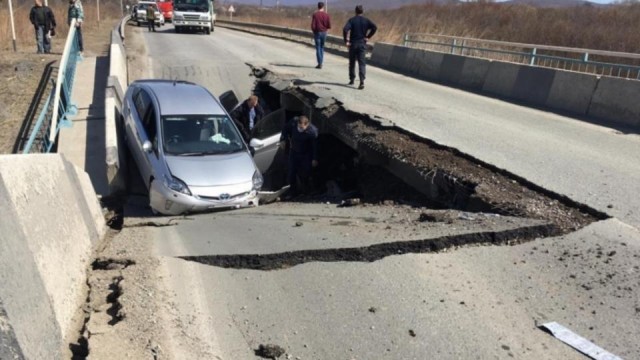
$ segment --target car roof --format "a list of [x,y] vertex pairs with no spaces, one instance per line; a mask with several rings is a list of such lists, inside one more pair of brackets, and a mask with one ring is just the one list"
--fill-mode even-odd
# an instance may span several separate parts
[[142,85],[153,93],[158,101],[160,107],[161,115],[202,115],[200,114],[209,115],[213,114],[218,115],[225,114],[225,111],[217,100],[208,90],[201,86],[193,83],[182,81],[159,80],[136,81]]

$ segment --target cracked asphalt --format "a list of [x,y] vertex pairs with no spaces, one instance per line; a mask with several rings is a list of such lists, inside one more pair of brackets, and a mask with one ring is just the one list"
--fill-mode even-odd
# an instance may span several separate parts
[[[325,84],[307,85],[311,90],[333,94],[353,109],[370,111],[441,142],[513,172],[540,185],[618,217],[594,223],[564,236],[538,239],[517,245],[451,247],[437,253],[389,253],[372,262],[350,261],[318,261],[314,258],[294,264],[261,270],[240,267],[228,268],[183,259],[197,257],[280,254],[284,257],[295,251],[356,249],[401,240],[415,240],[540,224],[537,220],[515,219],[485,215],[471,221],[455,216],[452,224],[419,221],[420,213],[427,210],[400,206],[337,208],[336,204],[282,203],[234,212],[204,214],[167,226],[151,226],[145,210],[134,209],[135,219],[128,218],[137,241],[154,250],[148,255],[158,259],[157,275],[162,313],[157,316],[167,323],[155,340],[167,358],[255,359],[260,345],[274,344],[283,348],[287,359],[442,359],[475,358],[584,359],[582,355],[536,327],[543,322],[556,321],[622,358],[640,358],[637,336],[640,332],[640,234],[636,228],[638,203],[628,199],[638,183],[637,162],[618,169],[632,153],[622,151],[614,160],[610,154],[636,146],[638,138],[553,115],[372,69],[366,95],[352,96],[342,82],[345,59],[328,56]],[[159,33],[128,36],[131,43],[145,39],[155,77],[179,77],[201,83],[217,94],[232,88],[243,98],[249,94],[252,84],[246,62],[279,63],[279,70],[318,83],[318,75],[300,66],[313,60],[311,48],[219,29],[212,35],[172,34],[170,25]],[[430,95],[417,104],[408,99],[389,106],[389,99],[407,99],[420,88]],[[553,165],[553,154],[564,147],[567,163]],[[600,144],[606,151],[581,152],[590,142]],[[516,133],[531,133],[531,139],[517,147]],[[446,99],[461,97],[462,109],[444,103]],[[377,76],[385,86],[370,92]],[[498,124],[499,131],[486,132],[481,129]],[[136,270],[144,274],[143,262],[137,260]],[[571,137],[565,142],[553,130]],[[592,155],[593,167],[583,166]],[[167,219],[152,219],[158,225]]]

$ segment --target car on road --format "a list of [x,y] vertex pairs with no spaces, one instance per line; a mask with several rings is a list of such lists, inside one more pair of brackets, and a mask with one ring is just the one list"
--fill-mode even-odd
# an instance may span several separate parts
[[165,21],[166,22],[172,22],[173,16],[173,0],[159,0],[157,3],[160,11],[162,14]]
[[263,184],[263,178],[253,159],[251,150],[242,137],[238,129],[219,100],[203,87],[190,82],[165,80],[139,80],[132,83],[126,92],[122,111],[125,141],[149,193],[149,205],[155,213],[173,215],[220,208],[233,208],[259,206],[258,194]]
[[165,24],[165,19],[159,10],[158,4],[154,1],[139,1],[133,8],[132,14],[132,18],[140,27],[143,23],[147,24],[147,7],[153,7],[154,9],[156,26],[160,27]]

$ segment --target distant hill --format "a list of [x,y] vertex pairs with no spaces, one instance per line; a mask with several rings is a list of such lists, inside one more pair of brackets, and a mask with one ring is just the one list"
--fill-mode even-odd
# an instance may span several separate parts
[[588,6],[608,6],[584,0],[510,0],[503,3],[508,4],[525,4],[538,7],[562,7],[583,6],[587,5]]
[[[398,8],[403,6],[427,3],[459,3],[465,1],[457,0],[328,0],[329,9],[334,8],[352,10],[357,4],[363,4],[366,9],[387,9]],[[608,6],[584,0],[509,0],[500,3],[505,4],[525,4],[540,7],[568,7],[585,5],[602,6]],[[262,3],[263,6],[272,7],[276,5],[276,0],[238,0],[218,0],[218,4],[236,4],[259,5]],[[315,6],[318,0],[280,0],[280,6]]]

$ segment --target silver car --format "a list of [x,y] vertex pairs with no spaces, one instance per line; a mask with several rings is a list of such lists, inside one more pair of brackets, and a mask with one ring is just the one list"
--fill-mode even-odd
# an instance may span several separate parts
[[254,161],[249,148],[242,138],[236,126],[218,100],[204,88],[190,82],[162,80],[140,80],[132,83],[126,92],[123,107],[125,138],[134,160],[149,191],[150,206],[154,212],[170,215],[220,208],[232,208],[258,206],[258,192],[263,184],[263,178]]

